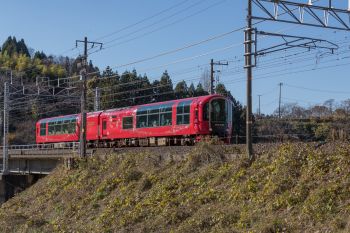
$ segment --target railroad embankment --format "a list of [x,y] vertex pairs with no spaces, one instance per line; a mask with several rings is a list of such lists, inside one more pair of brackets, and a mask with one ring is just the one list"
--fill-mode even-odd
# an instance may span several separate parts
[[190,150],[184,160],[163,159],[158,155],[147,152],[133,152],[95,157],[84,161],[77,161],[76,169],[70,170],[60,166],[50,175],[40,180],[34,185],[2,205],[0,212],[0,232],[192,232],[350,232],[350,144],[326,144],[318,146],[303,144],[286,144],[275,147],[265,148],[254,163],[250,164],[242,157],[227,159],[227,151],[208,145],[199,145]]

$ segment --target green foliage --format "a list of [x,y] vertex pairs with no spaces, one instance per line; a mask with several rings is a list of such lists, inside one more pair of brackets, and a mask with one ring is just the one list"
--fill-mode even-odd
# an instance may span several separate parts
[[8,37],[8,38],[4,43],[2,46],[1,53],[4,54],[6,53],[7,54],[10,56],[17,55],[23,55],[27,57],[31,56],[30,55],[27,47],[23,39],[17,42],[17,41],[16,37]]
[[329,138],[330,130],[330,126],[327,124],[324,123],[319,125],[318,126],[315,131],[315,136],[317,140],[325,140]]
[[181,98],[185,98],[189,97],[189,94],[187,85],[185,81],[183,81],[179,82],[176,86],[174,91],[175,91],[176,98],[180,99]]

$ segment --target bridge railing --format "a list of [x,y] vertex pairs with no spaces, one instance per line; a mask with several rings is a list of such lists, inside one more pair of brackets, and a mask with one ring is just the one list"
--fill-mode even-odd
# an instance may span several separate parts
[[[71,142],[67,143],[55,143],[43,144],[39,144],[19,145],[9,145],[7,148],[10,150],[57,150],[61,149],[77,151],[79,150],[80,143],[78,142]],[[0,146],[0,150],[3,150],[4,146]]]

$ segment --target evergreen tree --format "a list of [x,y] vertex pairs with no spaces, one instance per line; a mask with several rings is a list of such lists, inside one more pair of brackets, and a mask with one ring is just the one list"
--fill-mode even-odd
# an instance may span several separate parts
[[30,57],[29,51],[25,43],[24,39],[21,39],[17,44],[17,52],[18,54],[22,54],[28,57]]
[[239,142],[243,142],[243,138],[246,134],[245,128],[246,120],[246,108],[242,106],[242,104],[234,98],[232,97],[233,108],[232,109],[233,114],[232,115],[233,123],[233,129],[232,135],[237,138],[235,139],[234,140],[234,141]]
[[206,91],[204,89],[201,83],[202,82],[199,82],[195,91],[195,96],[202,96],[210,94]]
[[3,54],[7,53],[9,56],[13,56],[16,52],[17,54],[17,42],[15,37],[12,38],[10,35],[7,40],[3,43],[2,48],[2,54]]
[[158,94],[160,94],[158,99],[160,100],[158,101],[165,101],[174,99],[173,88],[173,84],[171,79],[167,71],[165,71],[162,75],[159,82],[158,90]]
[[228,96],[228,92],[224,84],[220,83],[218,84],[217,84],[215,89],[215,93],[218,94],[225,96]]
[[137,101],[137,103],[142,104],[146,104],[151,102],[153,97],[153,89],[151,84],[146,74],[143,75],[145,76],[139,76],[138,78],[140,81],[139,90],[137,94],[136,95],[138,96]]
[[110,77],[114,75],[114,73],[112,69],[111,70],[110,66],[107,66],[105,70],[103,71],[102,76],[105,77]]
[[152,83],[152,87],[153,99],[152,97],[151,102],[159,102],[161,101],[163,96],[160,95],[160,91],[159,87],[160,85],[160,81],[158,80],[154,80]]
[[17,43],[16,37],[12,37],[10,36],[4,43],[2,47],[2,54],[4,54],[6,52],[8,55],[13,56],[16,54],[22,54],[28,57],[30,57],[30,55],[27,47],[23,39],[22,39],[18,42]]
[[183,81],[179,82],[176,86],[174,92],[175,90],[175,95],[177,99],[187,98],[189,96],[188,89],[187,85],[185,81]]
[[37,51],[38,52],[35,52],[33,59],[37,59],[42,60],[48,59],[47,58],[46,54],[42,51],[41,52]]
[[193,83],[193,81],[188,89],[189,97],[194,97],[196,95],[196,91]]

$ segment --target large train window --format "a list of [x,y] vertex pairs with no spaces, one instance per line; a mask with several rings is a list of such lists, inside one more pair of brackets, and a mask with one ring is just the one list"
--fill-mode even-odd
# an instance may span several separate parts
[[172,107],[173,103],[171,102],[172,103],[160,104],[162,105],[148,106],[140,107],[137,111],[136,123],[136,127],[139,128],[146,128],[162,126],[167,126],[172,125]]
[[76,119],[74,119],[70,120],[70,121],[67,128],[68,132],[68,134],[72,134],[76,132]]
[[167,126],[172,125],[172,106],[162,106],[160,109],[160,126]]
[[190,106],[192,102],[192,100],[188,100],[190,101],[184,101],[179,103],[177,107],[177,125],[182,125],[191,123],[190,122]]
[[148,109],[148,127],[155,127],[159,126],[159,106],[153,106]]
[[54,131],[55,129],[55,134],[62,134],[62,125],[60,121],[56,121],[58,122],[55,122]]
[[76,132],[76,119],[62,118],[63,119],[58,119],[55,121],[48,122],[48,135],[57,135],[68,134],[72,134]]
[[54,123],[56,122],[49,122],[48,125],[48,135],[54,135],[55,133],[55,127]]
[[40,136],[45,136],[46,134],[46,123],[41,123],[40,126]]
[[133,117],[124,117],[123,120],[123,129],[132,129],[133,127]]

